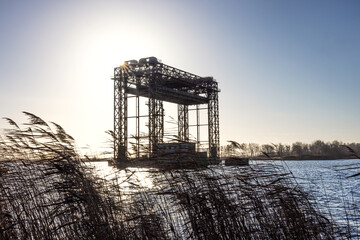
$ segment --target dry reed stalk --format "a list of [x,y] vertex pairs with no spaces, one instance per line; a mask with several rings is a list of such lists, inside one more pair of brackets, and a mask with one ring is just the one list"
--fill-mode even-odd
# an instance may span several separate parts
[[164,169],[152,172],[150,176],[155,186],[150,189],[141,186],[141,180],[137,180],[134,173],[128,172],[125,179],[132,187],[132,191],[124,191],[117,174],[124,172],[115,173],[113,178],[100,177],[81,161],[74,147],[73,139],[57,124],[49,124],[32,114],[26,113],[30,120],[25,129],[20,128],[15,122],[8,120],[14,128],[8,132],[7,138],[0,143],[1,154],[6,161],[2,161],[0,167],[7,170],[0,172],[0,209],[1,237],[5,239],[188,239],[333,239],[341,236],[335,225],[321,215],[309,201],[308,195],[301,190],[286,171],[275,166],[231,167],[220,167],[197,170],[181,169]]

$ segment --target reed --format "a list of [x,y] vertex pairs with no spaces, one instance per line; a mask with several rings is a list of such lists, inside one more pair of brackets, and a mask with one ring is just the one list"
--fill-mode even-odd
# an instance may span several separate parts
[[[12,127],[0,143],[0,155],[2,159],[0,163],[0,239],[192,239],[328,239],[343,238],[341,232],[336,225],[319,213],[315,205],[311,203],[310,198],[296,183],[290,173],[278,166],[266,165],[259,165],[248,167],[217,167],[198,170],[194,169],[153,169],[149,176],[154,184],[151,188],[144,187],[136,176],[136,170],[114,170],[111,176],[101,176],[87,164],[82,162],[76,150],[73,138],[58,124],[46,122],[33,114],[25,112],[29,119],[27,123],[19,127],[12,119],[7,119]],[[128,189],[123,189],[124,181],[129,185]]]

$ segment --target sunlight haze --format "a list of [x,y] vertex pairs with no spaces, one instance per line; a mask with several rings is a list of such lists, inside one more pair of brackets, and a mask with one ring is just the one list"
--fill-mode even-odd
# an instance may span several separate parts
[[[202,76],[212,76],[219,82],[220,124],[220,139],[223,146],[229,139],[240,142],[273,143],[311,142],[318,139],[326,141],[338,140],[346,142],[360,142],[360,113],[358,109],[360,101],[360,1],[354,1],[207,1],[5,1],[0,1],[0,117],[9,117],[20,123],[25,121],[22,111],[32,112],[45,120],[59,123],[75,140],[80,148],[89,145],[94,152],[108,145],[105,130],[113,130],[113,69],[128,60],[154,56],[171,66]],[[169,109],[166,113],[177,119],[176,111]],[[0,120],[0,128],[8,127],[6,120]]]

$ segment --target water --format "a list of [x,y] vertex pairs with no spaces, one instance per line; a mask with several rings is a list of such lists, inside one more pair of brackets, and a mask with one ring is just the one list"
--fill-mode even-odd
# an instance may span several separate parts
[[296,182],[307,192],[311,195],[321,211],[329,218],[331,218],[341,225],[344,226],[352,226],[349,230],[352,234],[360,234],[360,213],[359,209],[360,205],[360,176],[356,177],[348,177],[352,175],[360,172],[360,160],[356,159],[345,159],[341,160],[322,160],[300,161],[276,161],[275,164],[280,164],[291,171],[295,177]]
[[[360,234],[360,212],[359,208],[360,204],[360,176],[348,178],[352,175],[360,172],[360,160],[352,159],[345,159],[343,160],[322,160],[300,161],[254,161],[250,164],[276,164],[284,166],[284,168],[292,172],[297,183],[310,195],[310,199],[315,203],[318,208],[326,217],[335,221],[341,226],[345,228],[350,226],[349,232],[353,235]],[[132,169],[137,174],[131,175],[131,172],[120,171],[121,176],[117,175],[122,179],[126,179],[129,174],[134,178],[138,179],[137,184],[141,184],[149,189],[153,188],[152,177],[152,173],[147,169]],[[107,167],[106,163],[95,163],[96,167],[100,172],[112,175],[111,167]],[[127,182],[124,182],[124,188],[127,188]]]

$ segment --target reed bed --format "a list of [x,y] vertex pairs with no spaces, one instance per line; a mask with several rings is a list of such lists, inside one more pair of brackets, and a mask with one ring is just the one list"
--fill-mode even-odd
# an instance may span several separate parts
[[[247,167],[212,167],[200,170],[180,169],[153,170],[149,176],[152,182],[152,187],[144,187],[136,177],[135,170],[129,171],[119,170],[108,176],[101,176],[87,164],[81,161],[74,146],[74,140],[57,124],[49,123],[30,113],[25,113],[29,119],[28,123],[20,126],[10,119],[7,119],[12,128],[0,142],[0,225],[0,239],[337,239],[346,237],[336,225],[321,215],[306,193],[297,185],[291,174],[278,166],[262,165]],[[127,190],[123,186],[123,182],[127,182]]]

